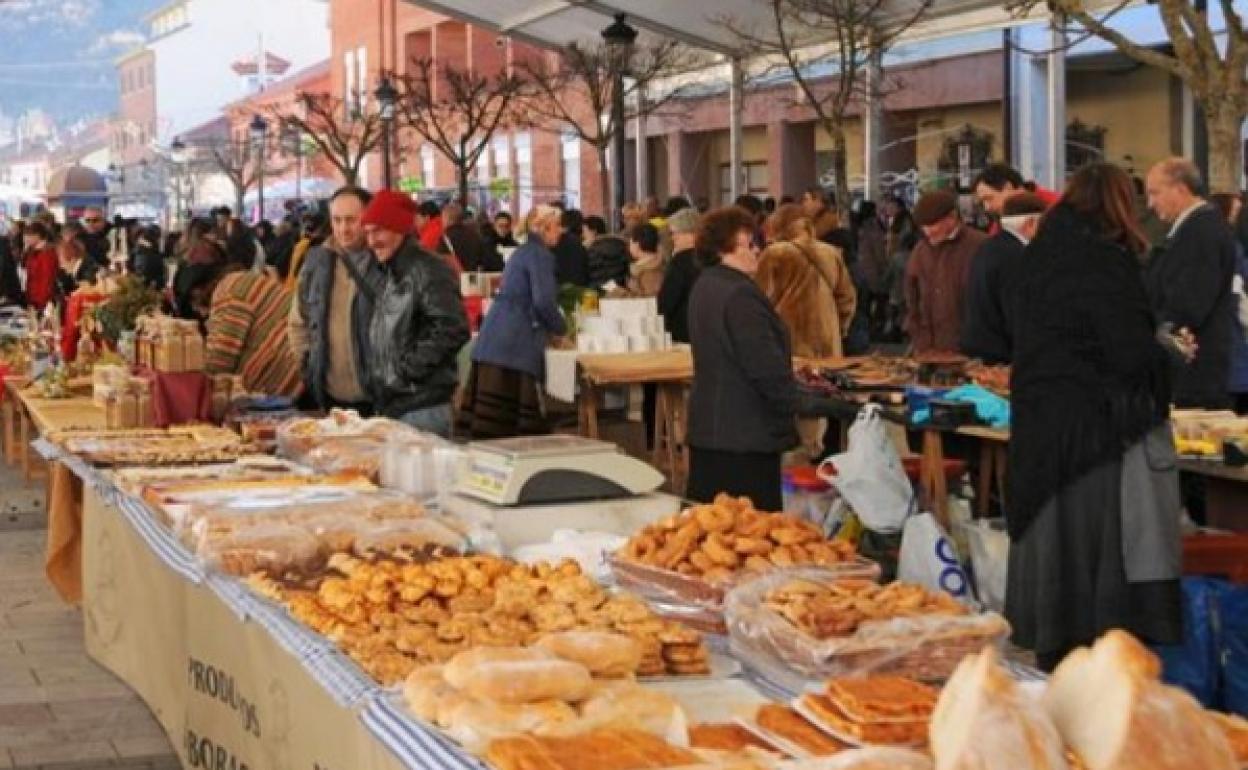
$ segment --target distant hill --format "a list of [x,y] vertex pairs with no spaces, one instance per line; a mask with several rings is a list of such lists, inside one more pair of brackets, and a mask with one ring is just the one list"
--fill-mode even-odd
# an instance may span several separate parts
[[0,113],[14,117],[31,108],[42,108],[63,126],[82,117],[108,114],[116,110],[118,94],[113,60],[141,41],[145,29],[140,19],[146,14],[169,0],[0,0]]

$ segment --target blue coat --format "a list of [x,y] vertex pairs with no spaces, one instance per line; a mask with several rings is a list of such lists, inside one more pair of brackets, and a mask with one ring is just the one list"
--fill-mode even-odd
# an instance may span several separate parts
[[544,352],[549,334],[565,334],[566,324],[557,303],[554,256],[536,234],[530,234],[525,243],[513,253],[504,270],[501,288],[483,323],[472,353],[472,360],[527,373],[539,380],[544,380],[545,370]]

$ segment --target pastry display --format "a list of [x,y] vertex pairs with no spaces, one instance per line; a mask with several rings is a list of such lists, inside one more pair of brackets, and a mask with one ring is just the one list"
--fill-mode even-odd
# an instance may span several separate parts
[[1090,648],[1080,648],[1069,654],[1053,673],[1043,699],[1044,707],[1065,743],[1090,770],[1232,770],[1239,767],[1226,735],[1216,722],[1187,692],[1160,682],[1160,660],[1127,632],[1109,631]]
[[855,580],[839,580],[828,582],[795,579],[784,583],[764,597],[764,605],[789,621],[800,630],[818,639],[852,635],[865,623],[901,617],[932,615],[960,616],[967,614],[967,608],[947,593],[930,591],[919,585],[896,582],[883,586],[869,581]]
[[219,427],[196,425],[159,430],[145,429],[88,430],[50,432],[46,438],[66,450],[95,465],[140,465],[151,466],[202,463],[233,462],[248,451],[237,434]]
[[108,472],[115,483],[126,492],[141,497],[149,486],[158,485],[201,482],[226,485],[234,481],[289,480],[305,478],[310,475],[307,470],[287,461],[264,455],[242,457],[230,463],[188,466],[119,468]]
[[729,582],[740,573],[761,573],[780,567],[810,564],[833,565],[848,562],[856,557],[854,547],[846,541],[827,541],[816,524],[787,514],[758,512],[747,499],[721,495],[711,504],[697,506],[644,528],[630,539],[619,554],[621,560],[703,579],[712,584]]
[[[400,681],[419,665],[444,662],[473,647],[529,646],[550,633],[579,630],[610,631],[629,637],[641,651],[636,673],[641,676],[672,675],[704,675],[710,672],[710,658],[699,633],[656,616],[640,599],[626,595],[611,595],[584,574],[576,563],[524,565],[493,556],[441,558],[426,564],[407,564],[385,559],[372,562],[337,554],[328,563],[341,576],[324,578],[315,590],[286,589],[258,575],[250,581],[257,590],[284,602],[295,617],[333,640],[375,678],[388,685]],[[588,640],[545,642],[564,651]]]
[[586,667],[595,678],[619,678],[635,674],[641,664],[642,652],[641,646],[631,638],[617,633],[589,630],[575,630],[547,634],[539,639],[535,646],[565,660],[574,661]]
[[765,734],[773,736],[793,746],[811,756],[818,757],[834,755],[848,748],[848,744],[834,738],[814,725],[793,709],[779,704],[767,704],[760,707],[755,714],[754,722]]
[[325,419],[301,418],[289,421],[277,429],[277,447],[281,455],[298,461],[321,473],[354,472],[375,479],[379,477],[387,445],[393,441],[401,441],[408,445],[423,443],[440,446],[446,443],[439,438],[419,431],[398,421],[382,418],[363,419],[353,410],[333,409]]
[[777,572],[743,584],[729,593],[725,601],[725,617],[735,650],[754,657],[756,663],[784,677],[825,679],[890,674],[927,682],[947,679],[962,658],[988,645],[999,644],[1009,635],[1009,624],[999,614],[974,612],[951,597],[914,584],[894,583],[882,586],[865,580],[847,579],[833,571],[810,567]]
[[649,768],[668,768],[700,764],[700,758],[691,751],[674,746],[659,738],[641,731],[608,729],[588,732],[566,737],[553,737],[522,735],[496,740],[489,745],[484,757],[497,770],[641,770]]
[[943,690],[930,724],[930,745],[940,770],[966,770],[999,765],[1018,770],[1067,770],[1066,750],[1056,729],[1037,699],[1023,693],[1001,666],[995,649],[988,648],[963,660]]
[[1242,765],[1248,765],[1248,721],[1242,717],[1215,712],[1208,712],[1228,739],[1237,761]]

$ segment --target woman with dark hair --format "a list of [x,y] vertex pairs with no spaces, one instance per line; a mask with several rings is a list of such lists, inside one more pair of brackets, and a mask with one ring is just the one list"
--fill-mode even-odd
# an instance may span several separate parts
[[23,233],[23,267],[25,275],[25,293],[29,305],[37,310],[41,310],[55,298],[57,290],[58,256],[57,251],[53,244],[53,236],[51,231],[43,221],[33,221],[27,225]]
[[752,279],[759,267],[759,254],[753,240],[758,219],[750,211],[734,206],[711,211],[703,219],[697,237],[697,252],[705,264],[689,299],[688,319],[694,363],[694,376],[689,408],[690,477],[686,496],[695,501],[710,502],[719,493],[748,496],[760,510],[781,510],[781,455],[799,443],[795,423],[800,397],[792,369],[789,333],[768,299]]
[[1051,670],[1071,648],[1090,643],[1109,628],[1122,628],[1152,643],[1176,643],[1181,637],[1179,583],[1180,551],[1178,478],[1168,417],[1171,394],[1168,354],[1156,338],[1156,326],[1140,274],[1138,256],[1148,245],[1137,225],[1130,177],[1111,163],[1085,165],[1073,176],[1061,201],[1046,215],[1013,281],[1015,355],[1012,376],[1012,437],[1009,449],[1007,522],[1011,541],[1006,608],[1017,645],[1034,650],[1040,667]]
[[162,290],[165,286],[167,271],[165,260],[160,250],[161,236],[159,227],[151,225],[139,229],[136,234],[131,254],[133,273],[138,276],[151,288]]
[[58,263],[57,284],[59,296],[68,297],[83,283],[94,283],[99,266],[94,260],[89,258],[80,236],[83,231],[80,226],[72,223],[66,225],[57,244]]

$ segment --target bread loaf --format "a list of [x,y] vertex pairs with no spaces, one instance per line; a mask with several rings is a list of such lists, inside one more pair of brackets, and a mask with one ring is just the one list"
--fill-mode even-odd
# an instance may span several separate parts
[[581,721],[577,726],[580,731],[591,729],[622,729],[639,730],[663,738],[672,744],[683,745],[688,741],[688,723],[683,709],[672,697],[660,691],[646,688],[632,681],[620,681],[596,687],[593,695],[585,701],[581,708]]
[[476,753],[483,751],[490,742],[496,739],[524,733],[539,735],[549,734],[561,725],[574,723],[577,718],[576,710],[560,700],[521,704],[506,704],[476,700],[467,700],[454,707],[447,716],[445,728],[448,734],[470,751]]
[[432,723],[437,722],[438,710],[445,697],[455,692],[455,688],[445,681],[442,671],[443,667],[439,665],[428,665],[414,670],[405,681],[403,691],[408,708],[420,719]]
[[642,652],[639,644],[629,637],[615,633],[588,630],[582,631],[554,632],[543,637],[535,644],[559,658],[579,663],[587,668],[594,677],[618,678],[635,674],[641,662]]
[[468,678],[476,668],[485,663],[548,660],[554,659],[550,653],[542,649],[522,647],[477,647],[459,653],[449,660],[443,669],[443,675],[447,682],[458,689],[464,689]]
[[1227,739],[1213,720],[1189,694],[1159,682],[1160,664],[1156,657],[1130,635],[1121,631],[1110,631],[1091,648],[1081,648],[1068,655],[1054,673],[1042,702],[1068,747],[1079,756],[1089,770],[1236,770],[1237,766]]
[[549,659],[535,660],[498,661],[479,664],[460,678],[463,692],[476,698],[506,704],[521,704],[552,700],[578,702],[585,699],[591,692],[593,681],[587,669],[581,665],[570,661]]
[[1000,666],[995,648],[989,647],[962,660],[941,693],[929,725],[929,741],[935,760],[936,770],[985,770],[996,767],[1008,767],[1012,770],[1068,770],[1060,736],[1039,702],[1026,696]]

